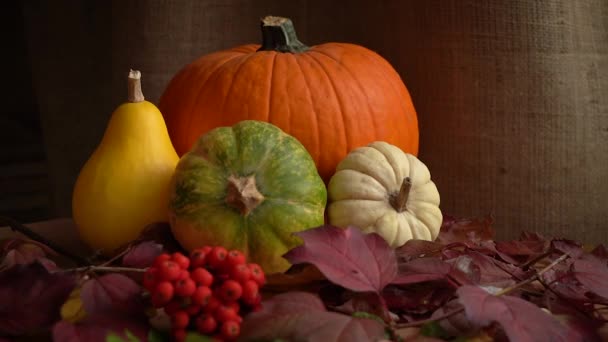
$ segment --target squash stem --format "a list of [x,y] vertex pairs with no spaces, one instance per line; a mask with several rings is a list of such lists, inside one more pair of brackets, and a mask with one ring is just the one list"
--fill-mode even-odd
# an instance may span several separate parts
[[141,89],[141,72],[137,70],[130,70],[128,77],[128,102],[134,103],[143,102],[145,99]]
[[260,203],[264,201],[264,197],[258,190],[256,186],[255,176],[241,177],[230,176],[228,179],[228,185],[226,199],[225,198],[227,204],[237,209],[244,216],[246,216],[254,210]]
[[273,16],[266,16],[261,20],[262,38],[262,45],[257,51],[273,51],[295,53],[304,52],[310,48],[298,40],[294,26],[291,20],[288,18]]
[[407,208],[407,203],[412,185],[412,181],[411,181],[410,177],[405,177],[401,185],[400,190],[395,199],[393,203],[393,207],[399,212],[404,212]]

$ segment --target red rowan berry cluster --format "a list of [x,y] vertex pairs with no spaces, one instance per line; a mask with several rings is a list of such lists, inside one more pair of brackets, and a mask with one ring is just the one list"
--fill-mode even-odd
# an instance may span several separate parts
[[234,250],[229,251],[220,246],[207,246],[193,250],[188,257],[178,252],[171,254],[166,253],[159,255],[145,273],[143,279],[143,286],[150,292],[152,305],[158,308],[163,308],[170,318],[173,338],[177,341],[183,341],[187,330],[196,330],[202,334],[217,337],[223,340],[232,340],[239,336],[242,318],[246,313],[258,310],[261,304],[260,288],[265,282],[265,274],[259,265],[246,262],[246,258],[240,251]]

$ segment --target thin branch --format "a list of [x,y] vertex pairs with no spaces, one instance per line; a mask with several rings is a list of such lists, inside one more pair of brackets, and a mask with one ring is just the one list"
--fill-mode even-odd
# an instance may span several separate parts
[[31,239],[41,243],[47,246],[56,252],[66,257],[71,260],[78,265],[82,266],[90,264],[87,260],[68,251],[54,242],[35,232],[26,226],[15,220],[9,217],[0,216],[0,225],[6,225],[14,231],[22,234]]
[[496,296],[500,296],[511,292],[516,289],[540,279],[540,276],[554,267],[561,262],[568,258],[568,254],[564,254],[555,260],[550,264],[541,270],[537,272],[532,276],[521,282],[515,284],[500,291],[495,294]]
[[55,272],[61,273],[76,272],[133,272],[142,273],[146,272],[147,268],[138,268],[126,267],[104,266],[96,266],[92,265],[90,266],[86,266],[68,269],[59,270]]

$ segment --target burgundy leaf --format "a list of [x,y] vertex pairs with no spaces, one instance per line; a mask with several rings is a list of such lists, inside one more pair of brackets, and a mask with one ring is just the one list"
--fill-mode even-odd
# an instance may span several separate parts
[[0,334],[14,336],[32,332],[38,329],[44,330],[48,328],[59,319],[59,307],[65,302],[75,285],[75,277],[66,273],[49,273],[45,267],[38,263],[34,263],[27,265],[18,265],[0,273]]
[[562,341],[566,342],[581,341],[581,337],[574,331],[558,321],[555,317],[529,302],[519,298],[510,296],[494,296],[476,286],[464,285],[457,290],[459,301],[464,307],[467,318],[474,324],[482,327],[487,326],[492,322],[497,322],[502,326],[510,341],[526,342],[545,341]]
[[383,291],[382,295],[387,306],[392,311],[397,311],[417,315],[425,315],[432,312],[446,303],[453,296],[455,289],[444,282],[436,282],[430,287],[428,283],[422,284],[405,286],[389,285]]
[[344,313],[366,312],[377,316],[388,322],[391,319],[385,303],[383,297],[376,293],[372,292],[355,292],[350,295],[351,298],[340,306],[336,307],[337,311]]
[[604,262],[597,257],[589,254],[574,261],[573,268],[576,279],[589,290],[599,296],[603,297],[604,299],[608,299],[608,267],[605,262]]
[[134,281],[130,278],[124,275],[116,273],[110,273],[99,277],[93,278],[84,283],[82,287],[81,294],[82,299],[85,310],[88,314],[105,313],[114,311],[119,312],[135,313],[141,312],[143,303],[140,296],[141,292],[141,287]]
[[306,263],[314,264],[331,282],[349,289],[362,292],[370,291],[379,292],[389,283],[393,280],[397,272],[397,264],[394,251],[383,238],[375,233],[365,234],[356,228],[350,227],[344,229],[331,226],[324,226],[317,228],[295,233],[304,240],[304,244],[293,249],[283,256],[293,264]]
[[52,329],[53,341],[78,342],[106,342],[106,337],[111,333],[124,339],[130,341],[128,334],[137,337],[141,341],[147,341],[147,337],[149,328],[144,316],[129,316],[121,314],[98,314],[89,316],[83,321],[75,324],[65,321],[57,322]]
[[553,239],[551,243],[552,248],[565,254],[568,254],[572,259],[576,259],[583,255],[584,253],[582,246],[578,243],[574,241],[565,239]]
[[448,263],[436,258],[419,258],[400,265],[398,275],[390,282],[393,284],[399,284],[403,285],[429,281],[445,280],[452,267]]
[[398,260],[410,261],[412,259],[416,258],[432,256],[439,253],[443,248],[445,246],[437,242],[424,240],[412,239],[413,240],[408,240],[405,244],[395,250]]
[[598,333],[598,330],[604,322],[600,319],[597,319],[593,314],[593,308],[580,305],[576,305],[571,301],[562,299],[554,294],[553,292],[547,291],[543,298],[543,304],[555,315],[565,324],[576,331],[583,337],[584,341],[594,342],[598,342],[602,341]]
[[10,268],[16,265],[27,265],[36,262],[40,262],[47,270],[51,271],[57,268],[54,262],[46,257],[49,255],[56,255],[55,252],[46,246],[36,241],[23,238],[15,238],[7,240],[3,245],[2,250],[3,257],[0,263],[0,271]]
[[590,253],[601,259],[601,260],[608,261],[608,251],[605,245],[601,244],[597,246],[590,252]]
[[550,287],[551,291],[558,293],[561,297],[566,298],[571,301],[582,302],[588,302],[589,298],[587,294],[589,290],[583,286],[581,284],[576,278],[569,266],[563,265],[558,265],[543,274],[542,277],[543,281]]
[[542,254],[547,250],[548,244],[540,235],[525,232],[520,236],[519,240],[507,241],[499,241],[494,244],[497,252],[502,259],[513,264],[519,264],[524,263]]
[[489,216],[485,218],[470,219],[466,218],[458,218],[446,215],[443,220],[439,235],[436,240],[438,242],[445,245],[457,242],[472,242],[477,243],[486,240],[490,240],[494,238],[495,233],[492,227],[493,222],[493,218]]
[[240,341],[274,340],[279,339],[293,341],[346,341],[350,342],[379,340],[384,337],[384,325],[376,320],[363,318],[356,318],[346,315],[327,311],[319,298],[314,294],[302,292],[287,292],[275,296],[270,300],[263,302],[263,307],[261,311],[250,314],[242,324]]
[[144,241],[134,246],[123,256],[122,263],[125,266],[140,268],[145,268],[151,266],[155,258],[163,252],[163,246],[153,241]]

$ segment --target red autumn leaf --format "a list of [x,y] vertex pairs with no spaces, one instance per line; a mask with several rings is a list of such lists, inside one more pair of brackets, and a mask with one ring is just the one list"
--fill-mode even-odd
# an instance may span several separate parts
[[504,260],[511,263],[518,264],[527,262],[529,260],[542,254],[547,250],[548,244],[544,238],[537,234],[526,232],[521,234],[518,240],[508,241],[497,241],[495,244],[495,248],[500,257]]
[[153,241],[144,241],[134,246],[123,256],[122,263],[125,266],[141,268],[149,267],[153,262],[156,257],[161,254],[163,250],[163,246]]
[[47,328],[60,318],[58,309],[68,297],[75,285],[75,277],[66,273],[49,273],[45,267],[38,263],[34,263],[27,265],[18,265],[0,273],[0,335],[16,336],[35,331],[39,329],[43,330]]
[[398,284],[402,285],[430,281],[445,280],[452,267],[446,262],[436,258],[420,258],[399,265],[399,274],[390,282],[393,284]]
[[366,342],[380,339],[384,337],[384,325],[376,320],[363,318],[357,318],[342,314],[326,311],[322,301],[314,294],[302,292],[288,292],[277,295],[268,301],[263,302],[263,307],[261,311],[250,314],[243,323],[239,340],[246,341],[271,340],[306,341]]
[[472,323],[481,327],[488,326],[492,321],[500,324],[507,335],[510,341],[526,342],[547,341],[557,341],[572,342],[581,340],[580,335],[557,320],[554,316],[545,312],[532,303],[513,296],[495,296],[476,286],[464,285],[457,290],[459,301],[464,307],[467,319]]
[[584,286],[593,293],[606,299],[608,299],[608,267],[604,261],[593,255],[588,254],[574,261],[573,268],[576,279]]
[[554,239],[550,242],[553,249],[565,254],[568,254],[572,259],[576,259],[580,257],[584,254],[581,244],[571,240],[563,239]]
[[477,243],[486,240],[490,240],[494,238],[495,233],[492,227],[493,219],[491,216],[484,218],[469,219],[467,218],[458,218],[446,215],[442,223],[439,234],[436,241],[445,245],[458,242],[472,242]]
[[445,246],[437,242],[424,240],[412,239],[413,240],[408,240],[405,244],[395,249],[396,255],[398,260],[409,261],[416,258],[433,256],[439,253],[443,248]]
[[36,262],[40,262],[47,270],[51,271],[57,268],[54,262],[46,257],[49,255],[56,255],[56,253],[45,245],[33,240],[22,238],[14,238],[6,241],[3,245],[0,254],[2,258],[2,262],[0,264],[0,271],[11,268],[12,266],[19,265],[27,265]]
[[85,342],[106,342],[107,335],[112,334],[121,337],[127,341],[131,341],[129,335],[136,337],[141,341],[147,341],[149,327],[145,319],[142,315],[136,316],[129,316],[122,314],[98,314],[89,316],[83,321],[75,324],[65,321],[59,321],[53,326],[52,333],[54,341]]
[[82,287],[81,294],[83,304],[85,311],[89,314],[113,312],[123,312],[134,313],[141,312],[143,307],[143,303],[140,296],[141,288],[137,283],[130,278],[124,275],[116,273],[110,273],[102,276],[93,278],[85,282]]
[[596,246],[590,253],[601,259],[601,260],[608,261],[608,249],[603,244],[599,244],[601,245]]
[[355,291],[363,292],[368,291],[379,292],[394,279],[397,272],[397,265],[394,251],[383,238],[374,233],[364,234],[359,229],[351,227],[344,229],[331,226],[324,226],[317,228],[295,233],[304,240],[304,244],[293,249],[283,256],[293,264],[308,263],[313,264],[333,283]]

